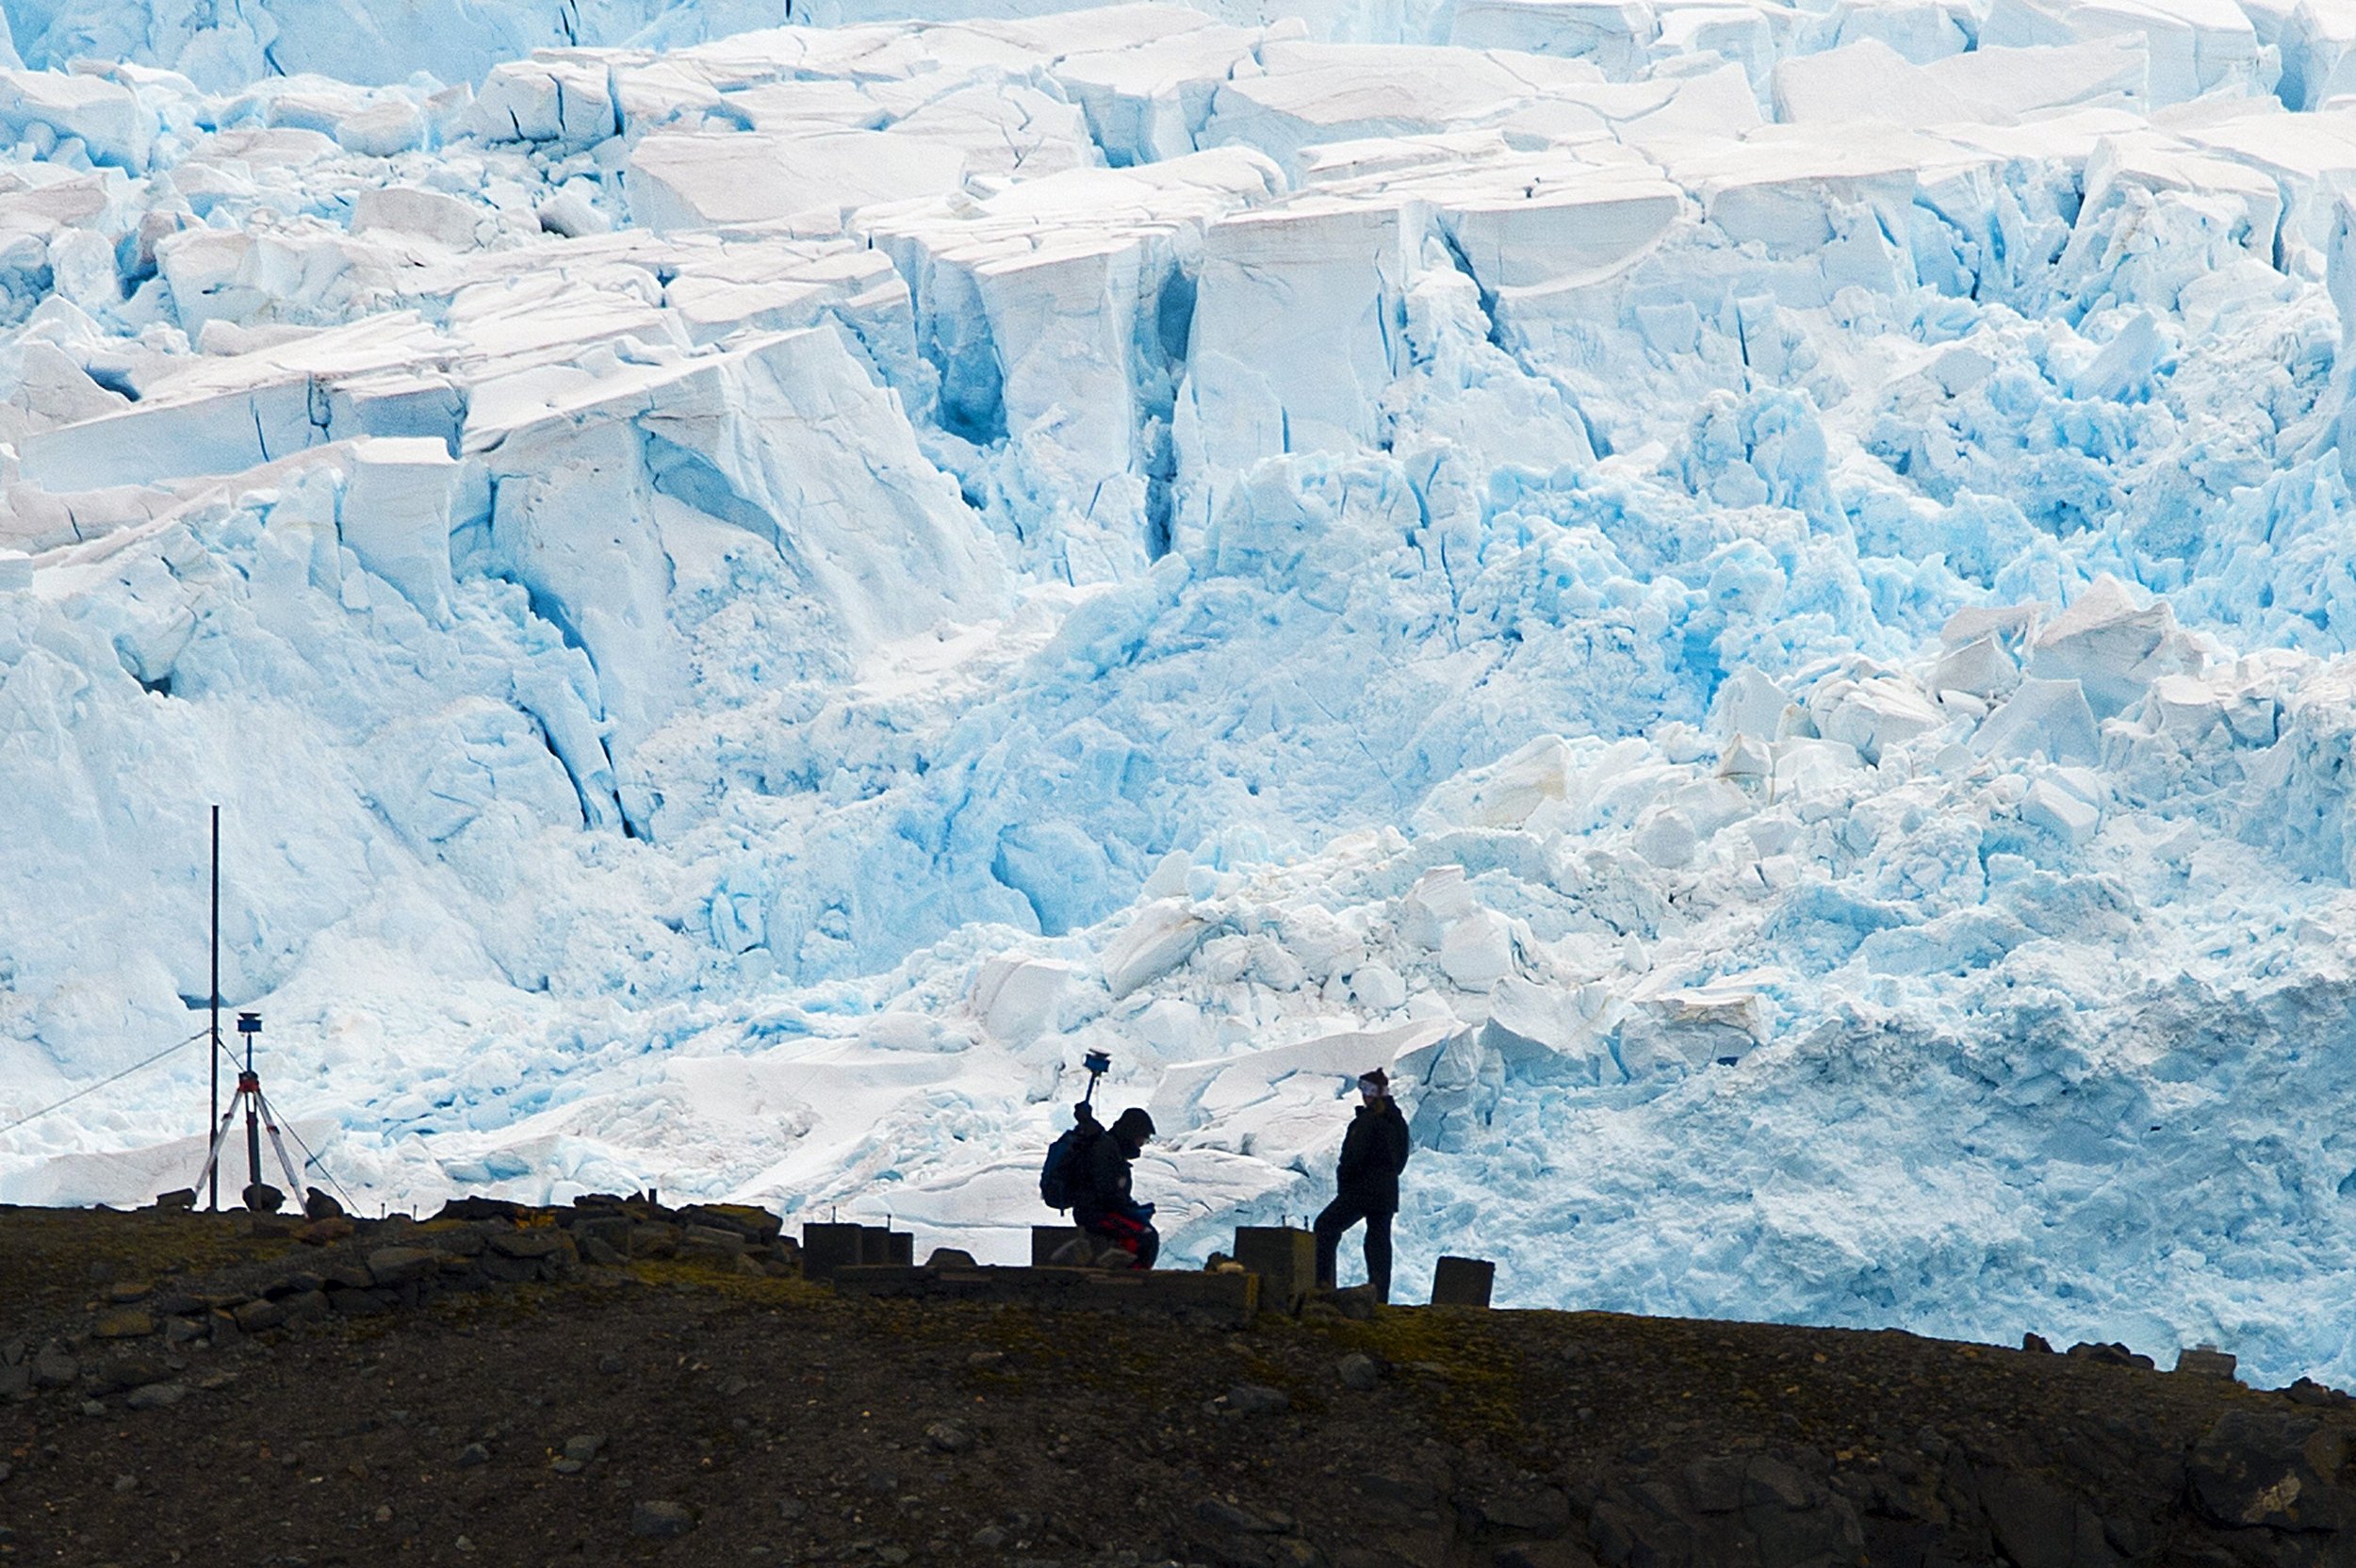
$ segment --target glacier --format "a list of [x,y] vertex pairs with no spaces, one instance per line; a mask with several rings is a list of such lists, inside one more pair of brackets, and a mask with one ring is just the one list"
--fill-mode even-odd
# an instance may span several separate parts
[[563,6],[439,0],[397,38],[364,6],[0,5],[0,1201],[142,1202],[201,1162],[204,1047],[108,1082],[205,1021],[207,806],[224,807],[223,996],[265,1014],[264,1081],[322,1168],[364,1208],[639,1188],[894,1222],[990,1260],[1023,1256],[1038,1162],[1096,1048],[1164,1130],[1139,1172],[1180,1261],[1322,1200],[1358,1071],[1387,1066],[1415,1127],[1399,1272],[1412,1296],[1442,1250],[1497,1258],[1502,1302],[2231,1348],[2258,1378],[2356,1378],[2356,516],[2342,451],[2356,418],[2356,24],[2334,0],[1349,0],[1057,10],[1025,0]]

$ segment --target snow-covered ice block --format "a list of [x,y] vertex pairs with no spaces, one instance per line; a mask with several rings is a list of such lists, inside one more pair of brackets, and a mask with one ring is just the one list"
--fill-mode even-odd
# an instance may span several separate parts
[[1990,712],[1972,738],[1972,750],[1982,757],[2024,758],[2041,754],[2051,761],[2091,764],[2101,761],[2101,742],[2094,714],[2082,686],[2075,678],[2058,679],[2033,677],[2022,679],[2011,694]]
[[1124,170],[1081,170],[1023,181],[986,200],[898,209],[875,220],[866,231],[896,261],[916,293],[924,351],[941,369],[943,404],[957,429],[1011,434],[1072,494],[1089,497],[1084,515],[1140,541],[1145,476],[1153,467],[1147,423],[1168,419],[1195,311],[1194,275],[1207,226],[1222,217],[1268,201],[1281,189],[1281,175],[1264,155],[1244,148],[1224,148]]
[[[399,427],[416,404],[405,393],[412,377],[450,384],[421,368],[449,351],[448,338],[412,317],[389,316],[353,327],[312,335],[286,347],[232,358],[199,360],[123,411],[35,434],[21,449],[22,473],[27,482],[57,493],[242,471],[334,439],[363,434],[424,434]],[[447,401],[442,406],[449,439],[457,436],[456,413]]]
[[1206,235],[1193,318],[1188,399],[1201,461],[1215,475],[1238,473],[1264,458],[1293,452],[1351,452],[1373,444],[1381,397],[1393,373],[1394,341],[1388,319],[1408,273],[1420,233],[1398,207],[1311,196],[1217,222]]
[[2244,93],[2267,90],[2273,86],[2273,72],[2266,67],[2249,14],[2229,0],[1994,0],[1980,32],[1983,46],[2008,47],[2063,44],[2122,35],[2143,38],[2151,51],[2150,90],[2154,104],[2182,103],[2224,86]]
[[998,957],[985,961],[976,976],[972,998],[973,1008],[992,1038],[1011,1047],[1021,1047],[1061,1027],[1064,1004],[1085,978],[1078,966],[1054,959]]
[[1113,999],[1119,1001],[1185,963],[1208,933],[1208,923],[1193,912],[1186,899],[1168,897],[1144,906],[1126,927],[1112,939],[1100,956],[1100,966]]
[[1411,46],[1277,42],[1261,49],[1257,59],[1219,88],[1200,144],[1240,143],[1259,148],[1290,171],[1300,169],[1304,149],[1324,142],[1464,128],[1497,120],[1513,109],[1569,85],[1595,80],[1594,67],[1524,55]]
[[2208,153],[2235,160],[2274,180],[2284,199],[2278,238],[2285,270],[2312,281],[2325,276],[2340,193],[2356,187],[2356,113],[2348,110],[2293,115],[2268,103],[2251,105],[2234,114],[2212,116],[2172,127],[2184,141]]
[[969,175],[1031,179],[1067,170],[1101,166],[1104,160],[1090,134],[1084,111],[1064,98],[1019,81],[981,81],[934,98],[891,123],[892,134],[958,151]]
[[878,203],[936,197],[958,188],[965,179],[966,155],[955,146],[880,131],[846,130],[798,135],[761,133],[664,133],[647,136],[632,150],[625,181],[634,221],[659,231],[754,224],[802,218],[827,227],[851,211]]
[[2140,603],[2119,580],[2103,573],[2060,615],[2044,627],[2036,639],[2028,668],[2041,681],[2076,681],[2095,715],[2107,718],[2135,704],[2158,675],[2201,667],[2200,653],[2177,629],[2172,609],[2164,597]]
[[2052,779],[2039,778],[2032,782],[2020,807],[2022,820],[2050,832],[2073,847],[2082,846],[2093,838],[2101,824],[2101,812],[2098,807]]
[[551,52],[495,66],[482,83],[469,112],[471,127],[485,139],[591,146],[616,134],[619,128],[608,61],[595,55],[566,56]]
[[2085,176],[2086,197],[2064,265],[2092,254],[2109,243],[2109,226],[2101,220],[2111,211],[2123,213],[2127,221],[2155,196],[2183,192],[2227,210],[2218,226],[2223,237],[2256,260],[2271,263],[2282,213],[2282,191],[2274,178],[2236,161],[2198,152],[2176,139],[2151,132],[2131,132],[2101,139],[2088,161]]
[[749,338],[720,353],[659,354],[525,369],[480,385],[469,407],[464,449],[488,468],[497,488],[492,544],[522,579],[564,611],[595,659],[624,750],[672,710],[682,694],[683,655],[661,608],[671,571],[660,538],[668,501],[764,540],[811,583],[812,595],[849,646],[868,646],[994,610],[1003,587],[995,550],[948,479],[924,460],[897,403],[830,326]]
[[145,171],[152,143],[159,128],[157,114],[126,86],[89,74],[0,69],[0,124],[20,139],[35,126],[45,127],[57,137],[79,139],[93,163],[111,164],[139,173]]
[[1461,47],[1506,50],[1590,59],[1615,80],[1633,76],[1645,62],[1660,30],[1652,7],[1644,0],[1459,0],[1453,14],[1448,41]]
[[1984,635],[1944,652],[1934,670],[1930,683],[1937,692],[1960,692],[1992,701],[2007,694],[2019,680],[2018,666],[1993,635]]
[[2295,110],[2317,110],[2335,98],[2356,93],[2356,7],[2344,0],[2299,0],[2282,26],[2278,44],[2282,62],[2279,88],[2283,104]]
[[1929,88],[1977,106],[1965,120],[2002,122],[2045,110],[2081,106],[2145,107],[2151,101],[2151,47],[2139,34],[2124,33],[2078,42],[2004,46],[1985,41],[1975,49],[1929,62],[1921,69]]
[[1177,157],[1194,150],[1198,134],[1209,118],[1215,92],[1263,42],[1290,36],[1284,22],[1271,28],[1236,27],[1197,16],[1191,24],[1144,40],[1110,41],[1055,58],[1053,74],[1086,113],[1091,132],[1114,165],[1137,164]]
[[354,200],[351,228],[354,235],[384,230],[425,237],[454,250],[473,249],[488,215],[475,205],[441,192],[411,186],[391,186],[361,191]]
[[337,520],[338,535],[365,567],[388,580],[430,620],[447,624],[453,587],[450,553],[453,504],[460,488],[459,464],[441,441],[425,438],[363,438],[352,443]]
[[1838,678],[1822,683],[1810,694],[1808,706],[1822,737],[1852,745],[1867,762],[1878,762],[1885,751],[1912,738],[1943,727],[1947,717],[1908,681],[1877,673],[1859,679]]

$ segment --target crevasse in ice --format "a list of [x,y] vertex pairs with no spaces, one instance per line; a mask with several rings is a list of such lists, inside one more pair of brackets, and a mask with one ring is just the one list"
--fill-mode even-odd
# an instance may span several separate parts
[[[1414,1118],[1401,1283],[1412,1294],[1443,1248],[1497,1257],[1507,1301],[2231,1347],[2259,1377],[2356,1376],[2356,1023],[2350,1017],[2356,520],[2343,466],[2356,281],[2356,27],[2323,0],[1479,0],[1034,11],[979,0],[897,21],[876,4],[445,5],[396,38],[363,6],[9,5],[0,98],[0,1124],[115,1073],[203,1022],[206,803],[225,805],[224,993],[265,1013],[265,1082],[362,1205],[642,1187],[895,1219],[990,1258],[1020,1255],[1038,1159],[1095,1047],[1165,1131],[1141,1173],[1180,1257],[1321,1201],[1356,1072],[1387,1063]],[[0,1136],[0,1200],[136,1200],[195,1173],[205,1064],[191,1050]]]

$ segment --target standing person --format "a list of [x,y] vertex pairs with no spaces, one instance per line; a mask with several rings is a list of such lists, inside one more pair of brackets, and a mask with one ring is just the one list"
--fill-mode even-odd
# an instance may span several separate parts
[[1335,1286],[1339,1240],[1350,1227],[1365,1222],[1365,1251],[1369,1281],[1378,1302],[1388,1302],[1392,1260],[1391,1221],[1399,1207],[1399,1179],[1410,1155],[1408,1123],[1389,1093],[1387,1074],[1378,1068],[1358,1079],[1363,1101],[1345,1137],[1337,1167],[1337,1197],[1315,1219],[1317,1284],[1325,1290]]
[[1072,1208],[1074,1221],[1082,1230],[1134,1256],[1136,1269],[1151,1269],[1158,1254],[1159,1237],[1151,1221],[1155,1207],[1133,1200],[1131,1166],[1155,1131],[1153,1121],[1142,1107],[1125,1109],[1105,1132],[1088,1146],[1087,1176]]

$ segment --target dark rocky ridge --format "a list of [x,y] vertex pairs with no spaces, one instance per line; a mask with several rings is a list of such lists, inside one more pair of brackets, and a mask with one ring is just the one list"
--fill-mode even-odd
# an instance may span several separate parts
[[2345,1396],[2309,1385],[2270,1393],[2098,1355],[2064,1356],[1863,1332],[1572,1314],[1387,1310],[1366,1321],[1322,1308],[1233,1333],[1137,1317],[837,1298],[794,1278],[791,1247],[756,1210],[661,1211],[612,1203],[549,1212],[475,1203],[438,1224],[331,1223],[299,1242],[292,1224],[220,1216],[0,1210],[0,1563],[1063,1563],[1585,1568],[1586,1564],[2195,1564],[2356,1563],[2356,1417]]

